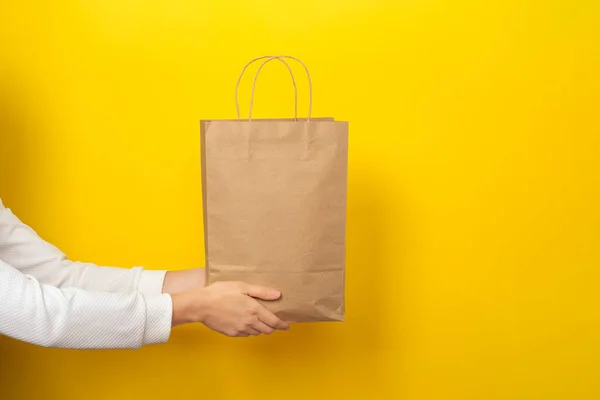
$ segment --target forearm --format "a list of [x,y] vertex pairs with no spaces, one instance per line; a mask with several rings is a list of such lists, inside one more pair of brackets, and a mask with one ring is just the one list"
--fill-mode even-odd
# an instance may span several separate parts
[[39,284],[35,279],[26,276],[0,260],[0,334],[45,347],[80,348],[137,348],[146,344],[166,342],[169,338],[172,321],[172,301],[170,295],[164,294],[145,295],[136,292],[127,294],[87,292],[79,289],[60,289],[51,286]]
[[193,269],[170,271],[166,273],[162,290],[163,293],[176,294],[185,292],[205,286],[205,268],[193,268]]

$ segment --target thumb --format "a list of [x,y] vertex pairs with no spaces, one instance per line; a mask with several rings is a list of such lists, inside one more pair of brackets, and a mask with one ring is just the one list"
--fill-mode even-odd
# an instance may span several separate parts
[[246,284],[242,289],[245,294],[252,297],[264,300],[275,300],[279,298],[281,294],[278,290],[258,285]]

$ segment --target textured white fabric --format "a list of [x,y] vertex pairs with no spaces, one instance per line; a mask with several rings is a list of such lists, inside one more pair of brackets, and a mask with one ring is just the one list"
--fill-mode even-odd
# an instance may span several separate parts
[[69,261],[60,250],[41,239],[33,230],[21,222],[0,200],[0,334],[42,346],[74,348],[137,348],[146,344],[166,342],[171,334],[172,302],[170,295],[161,293],[166,271],[151,271],[138,267],[130,269],[97,266],[92,264]]

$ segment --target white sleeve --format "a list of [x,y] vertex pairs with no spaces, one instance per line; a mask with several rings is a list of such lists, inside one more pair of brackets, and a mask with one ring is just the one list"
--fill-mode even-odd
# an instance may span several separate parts
[[142,266],[129,269],[110,267],[100,267],[93,264],[69,261],[59,249],[40,238],[34,230],[20,221],[9,209],[4,207],[0,199],[0,259],[4,261],[21,272],[36,278],[40,283],[63,288],[78,288],[90,291],[117,292],[127,293],[135,291],[148,294],[154,294],[161,293],[166,271],[145,270]]
[[172,313],[172,300],[169,294],[144,295],[138,292],[127,293],[112,293],[90,292],[75,288],[61,289],[51,286],[39,284],[34,278],[24,275],[6,263],[0,260],[0,334],[40,346],[79,349],[138,348],[142,345],[167,342],[170,336]]

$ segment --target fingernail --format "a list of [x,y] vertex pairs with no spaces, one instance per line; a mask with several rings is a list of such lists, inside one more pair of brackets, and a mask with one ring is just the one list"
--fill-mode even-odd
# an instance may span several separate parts
[[271,292],[274,297],[280,297],[281,293],[280,292],[276,290],[272,290]]

